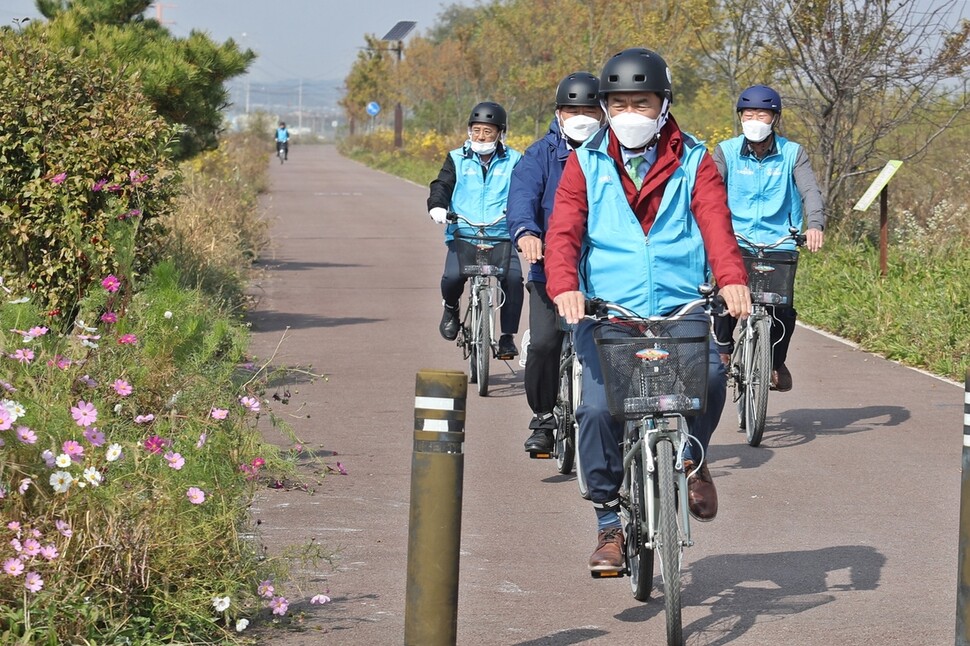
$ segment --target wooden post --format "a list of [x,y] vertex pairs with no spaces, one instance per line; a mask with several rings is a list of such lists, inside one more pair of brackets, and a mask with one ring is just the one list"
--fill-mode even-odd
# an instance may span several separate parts
[[888,184],[882,188],[880,195],[880,272],[883,277],[887,276],[888,266]]

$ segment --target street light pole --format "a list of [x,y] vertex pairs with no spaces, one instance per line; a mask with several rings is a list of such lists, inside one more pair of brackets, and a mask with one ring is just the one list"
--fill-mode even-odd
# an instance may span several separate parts
[[[384,41],[396,41],[396,47],[390,47],[389,50],[397,52],[397,61],[398,71],[403,55],[403,40],[409,34],[416,24],[416,21],[400,21],[381,39]],[[399,100],[395,105],[394,122],[394,144],[396,148],[403,148],[403,109]]]

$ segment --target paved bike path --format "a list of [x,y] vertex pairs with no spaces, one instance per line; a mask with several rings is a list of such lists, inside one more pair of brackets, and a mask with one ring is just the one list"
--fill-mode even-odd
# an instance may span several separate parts
[[[796,389],[770,395],[768,425],[761,448],[747,447],[729,407],[712,442],[712,470],[720,495],[720,514],[713,523],[693,524],[696,545],[686,550],[682,613],[688,644],[944,644],[954,639],[963,388],[860,351],[833,338],[799,327],[790,359]],[[275,244],[259,262],[266,273],[254,283],[253,352],[276,365],[308,365],[328,378],[311,383],[294,373],[267,394],[290,392],[289,405],[269,400],[319,461],[306,470],[347,469],[327,475],[313,493],[288,489],[260,491],[254,510],[269,554],[310,540],[339,552],[335,567],[307,568],[303,598],[328,590],[333,602],[324,606],[292,605],[307,616],[302,631],[260,630],[261,644],[403,644],[414,379],[420,368],[465,369],[459,350],[436,334],[441,305],[438,284],[444,253],[440,229],[425,214],[427,189],[341,158],[332,146],[293,147],[288,164],[271,163],[271,190],[264,198]],[[626,580],[592,580],[584,566],[594,542],[593,510],[578,495],[574,477],[558,476],[551,461],[530,461],[522,451],[529,415],[521,383],[521,368],[492,361],[495,384],[488,399],[468,393],[458,630],[458,644],[536,646],[663,643],[662,599],[643,604],[633,600]],[[284,447],[288,441],[267,425],[266,437]]]

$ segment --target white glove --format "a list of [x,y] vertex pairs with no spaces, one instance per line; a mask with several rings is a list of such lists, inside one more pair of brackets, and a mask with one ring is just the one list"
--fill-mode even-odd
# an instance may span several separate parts
[[447,209],[440,207],[434,207],[429,210],[429,214],[433,221],[438,224],[447,224]]

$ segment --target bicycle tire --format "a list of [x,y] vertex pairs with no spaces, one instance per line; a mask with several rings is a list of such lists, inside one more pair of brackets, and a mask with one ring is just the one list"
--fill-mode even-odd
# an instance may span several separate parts
[[478,394],[483,397],[488,396],[489,384],[489,372],[492,349],[492,342],[491,327],[493,314],[490,306],[486,300],[485,288],[479,294],[479,305],[478,328],[476,353],[477,357],[476,365],[477,369],[477,386]]
[[[626,473],[626,487],[629,497],[628,523],[625,528],[626,536],[625,553],[632,594],[635,599],[642,602],[649,600],[652,587],[654,566],[654,551],[646,547],[647,540],[646,529],[649,525],[646,516],[647,510],[645,498],[645,487],[643,461],[643,450],[641,449],[632,459]],[[629,429],[633,427],[633,422],[627,424],[629,439]]]
[[735,394],[739,429],[743,431],[746,430],[746,401],[747,379],[745,356],[745,348],[746,322],[742,322],[740,337],[732,354],[731,364],[736,392]]
[[582,466],[581,455],[579,449],[579,424],[575,417],[575,412],[582,400],[582,367],[578,359],[572,361],[572,397],[573,423],[573,435],[575,450],[575,468],[577,483],[581,497],[587,500],[591,499],[588,486]]
[[564,340],[560,355],[559,374],[559,381],[557,395],[557,427],[555,433],[555,451],[557,471],[561,474],[566,475],[572,472],[576,451],[574,429],[574,413],[572,409],[572,355],[568,340]]
[[660,439],[656,445],[657,472],[659,493],[658,509],[659,543],[661,570],[663,581],[667,639],[668,646],[683,644],[683,635],[681,611],[681,559],[682,547],[679,531],[674,478],[673,444],[667,439]]
[[765,427],[767,410],[767,403],[771,373],[771,362],[770,319],[766,316],[755,321],[751,343],[749,359],[751,363],[749,384],[747,389],[746,416],[746,432],[748,444],[754,448],[760,445]]
[[468,359],[469,383],[476,384],[478,375],[477,370],[477,360],[476,345],[474,337],[474,332],[477,328],[476,318],[475,317],[476,309],[473,303],[473,297],[470,296],[464,319],[462,325],[462,344]]

